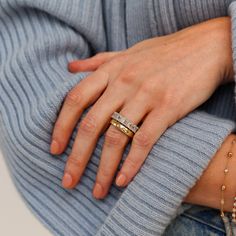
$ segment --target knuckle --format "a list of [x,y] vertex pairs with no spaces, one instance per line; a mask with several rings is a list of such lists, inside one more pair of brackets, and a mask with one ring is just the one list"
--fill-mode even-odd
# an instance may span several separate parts
[[113,54],[110,58],[109,56],[109,59],[105,61],[107,62],[102,64],[99,66],[99,69],[101,69],[105,71],[111,71],[112,68],[116,68],[119,67],[124,64],[126,56],[124,56],[119,53],[117,53]]
[[81,131],[85,133],[94,133],[96,130],[97,125],[96,122],[95,116],[93,115],[89,112],[81,122],[79,127],[79,131]]
[[109,146],[120,146],[122,138],[120,131],[115,128],[112,127],[106,132],[105,137],[105,141],[104,145]]
[[65,104],[69,106],[75,106],[81,104],[82,100],[82,95],[81,91],[77,88],[75,89],[73,89],[69,91],[67,95],[65,100]]
[[150,81],[146,82],[144,81],[140,87],[139,90],[140,93],[145,95],[149,95],[154,93],[155,92],[155,88],[154,84],[156,83],[151,83]]
[[141,148],[146,148],[150,147],[151,143],[150,135],[147,134],[141,131],[139,131],[134,135],[133,140],[133,144],[138,147]]
[[55,124],[53,132],[53,137],[57,137],[58,136],[66,133],[67,131],[65,127],[64,127],[60,121],[57,121]]
[[101,176],[107,179],[111,178],[112,174],[111,170],[110,170],[106,168],[102,168],[100,172],[100,176]]
[[119,81],[123,83],[124,84],[130,84],[131,83],[133,79],[130,75],[126,74],[124,74],[119,77]]
[[130,70],[128,73],[126,70],[123,72],[122,73],[119,77],[118,80],[124,84],[131,84],[134,80],[136,72],[135,74],[134,70],[130,69]]
[[129,169],[136,169],[138,165],[138,162],[133,160],[134,159],[127,158],[125,162],[125,164],[128,168]]
[[81,166],[82,168],[84,165],[83,161],[78,155],[74,154],[71,154],[68,160],[68,164],[71,165],[73,165],[79,167]]

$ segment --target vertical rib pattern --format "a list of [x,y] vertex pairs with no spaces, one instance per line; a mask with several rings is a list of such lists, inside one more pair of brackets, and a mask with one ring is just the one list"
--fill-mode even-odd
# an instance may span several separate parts
[[[69,90],[86,77],[89,73],[70,74],[67,70],[67,62],[73,59],[88,57],[100,51],[125,49],[138,42],[147,38],[171,33],[177,30],[210,18],[226,15],[229,1],[191,0],[176,1],[172,0],[118,0],[114,1],[106,0],[0,0],[0,129],[1,146],[16,186],[26,203],[44,225],[50,229],[54,235],[67,236],[86,235],[161,235],[167,226],[176,215],[182,200],[200,176],[219,147],[229,133],[235,130],[234,83],[220,87],[207,102],[169,128],[154,145],[145,163],[130,185],[125,190],[112,185],[109,195],[103,200],[97,200],[92,197],[92,189],[98,167],[104,136],[100,137],[79,185],[73,190],[66,190],[61,187],[61,180],[67,156],[70,152],[76,133],[75,129],[67,150],[56,158],[50,155],[49,148],[53,126],[64,98]],[[235,25],[235,5],[231,4],[231,14]],[[128,155],[129,145],[125,149],[124,156]],[[83,112],[83,118],[90,108]]]

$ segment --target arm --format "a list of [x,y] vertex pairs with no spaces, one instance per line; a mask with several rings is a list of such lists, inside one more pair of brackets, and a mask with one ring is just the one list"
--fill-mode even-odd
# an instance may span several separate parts
[[[236,55],[235,52],[235,42],[236,38],[235,31],[235,26],[236,22],[235,18],[236,14],[236,2],[233,0],[227,1],[201,1],[201,7],[199,7],[198,1],[193,1],[188,5],[181,5],[179,1],[175,1],[175,5],[176,17],[178,24],[178,28],[183,28],[189,25],[194,24],[200,19],[196,17],[189,18],[184,16],[191,15],[190,11],[197,15],[202,14],[203,9],[208,9],[216,17],[220,15],[229,15],[230,29],[227,25],[227,33],[225,33],[225,36],[230,35],[232,47],[227,47],[233,52],[228,55],[232,54],[231,58],[228,62],[228,73],[231,76],[224,77],[229,79],[224,82],[235,82],[235,73],[236,69],[235,60]],[[205,171],[200,179],[192,189],[188,195],[185,199],[188,202],[197,204],[210,206],[215,208],[219,208],[220,190],[216,187],[221,185],[223,176],[222,169],[224,165],[224,160],[223,156],[226,151],[230,141],[230,139],[236,135],[232,134],[227,137],[219,151],[216,154]],[[235,183],[235,168],[231,168],[232,172],[228,179],[231,187],[228,191],[226,195],[227,202],[225,206],[227,210],[232,211],[232,203],[233,193],[234,195],[236,190]],[[206,14],[202,19],[207,19],[210,14]],[[235,158],[231,165],[235,167]],[[234,90],[234,101],[236,97],[235,94],[235,87]],[[187,12],[183,13],[187,8]],[[205,199],[202,194],[204,192]],[[212,9],[215,9],[214,14]],[[209,7],[211,3],[212,8]]]
[[[235,137],[236,139],[236,134],[230,134],[225,140],[219,149],[210,162],[207,168],[202,175],[195,185],[191,190],[185,199],[185,202],[195,204],[202,205],[214,208],[220,209],[221,192],[220,188],[223,183],[224,173],[224,169],[226,161],[226,155],[230,148],[231,142]],[[225,203],[224,207],[225,211],[232,211],[233,202],[233,198],[236,192],[236,167],[235,169],[236,163],[236,148],[235,145],[233,151],[234,156],[230,161],[229,168],[229,172],[227,176],[226,183],[227,188],[225,192]]]
[[[194,186],[189,193],[185,199],[187,203],[197,204],[215,208],[220,208],[220,186],[222,185],[224,176],[223,169],[225,165],[226,160],[225,156],[229,149],[232,139],[236,137],[236,134],[230,134],[225,140],[221,146],[212,159],[207,168],[203,173],[201,177]],[[225,37],[225,43],[229,46],[225,47],[229,49],[228,55],[226,75],[224,77],[225,79],[223,83],[234,82],[234,73],[232,57],[231,40],[231,20],[228,16],[228,19],[220,18],[219,19],[225,21],[223,29],[225,31],[223,34]],[[236,181],[235,183],[236,175],[236,169],[234,168],[236,165],[236,158],[234,157],[230,164],[230,172],[228,176],[226,185],[231,187],[227,188],[225,199],[225,211],[231,211],[233,203],[233,198],[236,192]],[[235,152],[236,148],[232,151]]]

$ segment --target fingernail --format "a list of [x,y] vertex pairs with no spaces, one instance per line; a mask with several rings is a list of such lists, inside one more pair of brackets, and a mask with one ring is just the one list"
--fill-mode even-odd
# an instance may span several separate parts
[[64,177],[63,178],[62,183],[63,187],[68,188],[72,185],[73,180],[71,175],[69,173],[65,173]]
[[57,154],[59,151],[59,146],[58,141],[57,143],[54,139],[51,144],[50,151],[52,154]]
[[125,183],[127,178],[126,177],[124,174],[119,174],[117,178],[116,179],[116,185],[119,186],[123,186]]
[[94,197],[99,198],[101,197],[103,193],[103,189],[101,185],[98,183],[96,183],[94,189],[93,188],[93,193]]

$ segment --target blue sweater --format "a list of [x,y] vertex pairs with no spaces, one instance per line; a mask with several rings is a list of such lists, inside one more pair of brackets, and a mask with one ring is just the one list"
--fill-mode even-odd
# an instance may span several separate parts
[[[26,203],[44,224],[56,235],[72,236],[79,235],[161,235],[182,207],[181,202],[196,182],[226,137],[236,129],[235,82],[220,86],[209,100],[168,129],[154,145],[145,163],[128,187],[121,189],[113,184],[107,197],[103,200],[97,200],[92,197],[92,189],[95,179],[104,139],[104,134],[100,137],[81,181],[74,190],[65,190],[60,186],[65,163],[72,146],[76,133],[76,127],[66,152],[55,158],[49,152],[52,130],[63,100],[70,89],[86,77],[88,73],[71,74],[67,70],[68,61],[78,58],[85,58],[102,51],[111,51],[125,49],[142,40],[171,33],[191,25],[213,18],[230,15],[232,20],[232,36],[234,67],[236,72],[236,3],[231,0],[89,0],[0,0],[0,130],[1,148],[16,186]],[[125,148],[124,157],[128,154],[129,145]],[[84,116],[90,108],[84,110]]]

